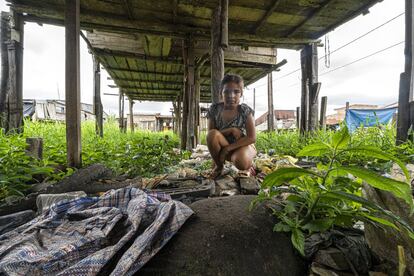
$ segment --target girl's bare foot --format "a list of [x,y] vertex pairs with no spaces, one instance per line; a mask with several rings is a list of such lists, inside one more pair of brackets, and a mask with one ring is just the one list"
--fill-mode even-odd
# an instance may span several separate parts
[[221,175],[221,174],[223,170],[223,166],[219,167],[215,166],[213,170],[212,170],[209,178],[214,179]]

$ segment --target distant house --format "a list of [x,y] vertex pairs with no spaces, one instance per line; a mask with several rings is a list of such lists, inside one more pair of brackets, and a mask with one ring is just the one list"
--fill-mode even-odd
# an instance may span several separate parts
[[[30,118],[35,121],[43,120],[48,121],[65,121],[65,100],[44,100],[24,99],[23,102],[23,113],[25,118]],[[94,110],[92,104],[81,103],[81,121],[91,120],[95,120]],[[104,112],[103,116],[104,120],[109,116]]]
[[[275,128],[278,129],[295,129],[296,127],[296,111],[294,110],[274,110],[275,124]],[[256,131],[257,130],[267,130],[268,111],[255,120]]]
[[[138,113],[139,114],[133,114],[134,126],[136,129],[156,132],[159,131],[163,131],[172,130],[173,126],[173,116],[169,115],[162,115],[159,113],[145,113],[147,114],[141,113],[142,114]],[[128,126],[126,127],[130,128],[130,114],[127,114],[127,122]]]
[[[326,117],[326,121],[327,125],[337,125],[344,121],[346,113],[346,106],[340,108],[334,109],[336,112],[336,114],[329,115]],[[351,109],[378,109],[379,107],[378,105],[360,104],[352,104],[348,107]]]

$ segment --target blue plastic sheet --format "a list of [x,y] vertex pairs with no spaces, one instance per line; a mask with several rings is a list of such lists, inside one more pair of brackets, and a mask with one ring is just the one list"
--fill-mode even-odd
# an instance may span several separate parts
[[347,111],[345,121],[348,128],[350,132],[354,132],[357,128],[362,126],[365,127],[369,127],[379,125],[384,125],[389,123],[392,119],[398,108],[388,108],[386,109],[365,110],[361,109],[351,109]]

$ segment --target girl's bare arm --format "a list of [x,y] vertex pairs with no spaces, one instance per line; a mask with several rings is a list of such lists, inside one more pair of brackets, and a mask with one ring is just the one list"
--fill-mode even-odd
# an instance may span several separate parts
[[234,143],[229,145],[223,149],[226,153],[228,153],[233,151],[241,147],[251,145],[249,144],[254,144],[256,140],[256,134],[255,130],[254,119],[252,114],[249,114],[247,118],[246,125],[246,136],[239,139]]

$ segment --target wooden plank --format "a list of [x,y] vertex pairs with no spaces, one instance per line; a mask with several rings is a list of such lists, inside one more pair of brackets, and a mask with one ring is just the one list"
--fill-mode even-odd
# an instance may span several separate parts
[[272,73],[271,71],[268,75],[268,121],[268,130],[269,132],[273,132],[275,128],[274,124],[275,122],[274,110],[273,97],[273,80]]
[[221,30],[222,26],[221,9],[221,3],[213,10],[211,21],[211,84],[212,104],[220,102],[221,95],[221,81],[224,76],[224,52],[221,46]]
[[321,129],[325,131],[326,129],[326,123],[327,105],[327,100],[328,100],[327,96],[325,96],[321,98],[321,102],[320,119],[320,125]]
[[306,24],[311,20],[319,15],[327,6],[333,2],[335,1],[331,0],[326,0],[325,2],[321,3],[319,7],[315,9],[312,13],[311,12],[305,20],[304,20],[298,25],[294,27],[287,32],[286,37],[290,37],[294,35]]
[[151,61],[159,63],[168,64],[173,64],[182,65],[183,62],[182,59],[177,58],[161,57],[149,56],[142,54],[134,53],[119,51],[115,51],[106,49],[102,49],[94,48],[95,51],[97,55],[102,56],[110,56],[128,58],[133,58],[137,60],[147,61]]
[[256,34],[258,31],[263,25],[266,21],[269,16],[273,14],[273,13],[279,5],[281,2],[281,0],[274,0],[272,6],[268,9],[267,10],[263,17],[261,18],[255,26],[252,31],[252,33]]
[[253,91],[253,110],[256,111],[256,88],[254,88]]
[[0,40],[1,62],[1,78],[0,83],[1,81],[0,88],[0,128],[7,129],[8,127],[8,119],[7,100],[7,96],[8,92],[7,89],[9,73],[8,53],[7,46],[7,42],[10,38],[10,31],[11,33],[9,22],[9,18],[10,14],[7,12],[1,11],[0,32]]
[[43,158],[43,139],[41,138],[28,137],[27,139],[26,137],[26,145],[27,143],[26,150],[26,154],[38,160],[42,160]]
[[101,81],[100,68],[100,64],[96,57],[93,54],[93,65],[94,77],[93,82],[94,92],[94,96],[93,100],[94,106],[95,120],[96,134],[100,136],[101,137],[103,137],[103,107],[101,99]]
[[8,127],[6,131],[18,133],[23,133],[23,57],[24,23],[21,17],[22,16],[11,9],[10,18],[11,30],[10,40],[7,45],[8,55],[8,62],[9,66],[8,73],[8,90],[7,94],[8,100]]
[[80,31],[80,0],[66,0],[65,3],[65,80],[66,116],[66,130],[67,152],[67,161],[69,167],[81,167],[82,163],[81,156],[81,124],[80,93],[80,39],[79,35]]

